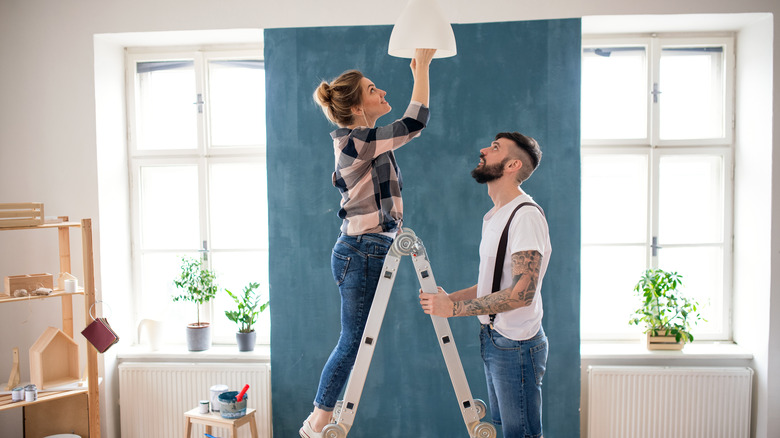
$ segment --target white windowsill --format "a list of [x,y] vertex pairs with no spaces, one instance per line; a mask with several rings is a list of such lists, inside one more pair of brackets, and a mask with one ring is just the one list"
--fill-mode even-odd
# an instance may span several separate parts
[[[637,342],[602,342],[582,341],[580,348],[581,359],[590,360],[619,359],[656,359],[660,360],[691,359],[753,360],[753,353],[736,344],[727,342],[696,342],[687,345],[681,350],[648,350],[644,344]],[[235,345],[214,345],[209,350],[198,352],[188,351],[185,346],[164,346],[161,350],[152,351],[145,344],[125,348],[117,353],[116,357],[121,362],[218,362],[222,361],[270,363],[270,345],[257,345],[253,352],[239,352]]]
[[580,350],[582,359],[591,360],[618,359],[656,359],[661,360],[710,359],[733,360],[753,360],[753,353],[738,345],[730,342],[696,342],[685,345],[682,350],[648,350],[644,344],[636,341],[632,342],[596,342],[582,341]]
[[250,352],[239,352],[237,345],[214,345],[207,350],[198,352],[188,351],[184,345],[164,345],[159,351],[152,351],[147,345],[138,345],[125,348],[117,352],[116,357],[119,362],[184,362],[209,363],[228,361],[232,363],[270,363],[270,345],[256,345],[255,350]]

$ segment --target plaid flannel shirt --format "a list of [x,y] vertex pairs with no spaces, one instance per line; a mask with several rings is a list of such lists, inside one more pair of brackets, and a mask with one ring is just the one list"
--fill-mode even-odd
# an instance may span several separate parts
[[420,103],[412,101],[405,112],[404,117],[388,125],[376,128],[359,127],[355,129],[341,128],[330,133],[334,143],[335,169],[332,179],[334,185],[342,194],[341,207],[337,216],[343,219],[341,230],[345,235],[354,235],[395,231],[401,226],[403,218],[403,204],[401,195],[402,179],[393,151],[418,136],[429,120],[429,109]]

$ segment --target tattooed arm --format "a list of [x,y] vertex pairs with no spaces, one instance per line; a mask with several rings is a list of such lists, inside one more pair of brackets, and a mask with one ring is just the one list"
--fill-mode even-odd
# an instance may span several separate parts
[[[439,287],[439,294],[420,294],[420,301],[425,313],[444,317],[482,315],[495,314],[523,307],[529,306],[535,296],[538,280],[542,257],[538,251],[531,250],[512,253],[512,285],[508,288],[476,299],[476,286],[448,295]],[[468,296],[475,298],[462,300]]]
[[477,285],[470,286],[471,287],[454,292],[449,294],[448,297],[452,302],[463,301],[472,299],[476,298],[477,294]]
[[541,263],[541,255],[538,251],[533,250],[529,251],[522,251],[512,254],[512,283],[510,287],[479,298],[454,303],[452,316],[463,316],[495,314],[523,307],[529,306],[535,296]]

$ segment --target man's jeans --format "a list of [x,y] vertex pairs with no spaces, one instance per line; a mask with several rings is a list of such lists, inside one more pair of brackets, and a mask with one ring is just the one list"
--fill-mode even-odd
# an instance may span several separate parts
[[494,425],[502,428],[504,438],[537,438],[542,436],[542,393],[541,389],[542,379],[545,372],[548,353],[548,341],[543,329],[530,339],[522,341],[516,341],[504,337],[488,325],[482,325],[480,335],[482,356],[487,380],[490,408]]
[[379,234],[367,234],[356,236],[349,236],[341,234],[333,249],[331,263],[334,280],[338,285],[341,296],[341,330],[339,340],[323,369],[314,403],[315,407],[328,411],[332,411],[340,394],[346,383],[353,367],[380,276],[385,257],[392,243],[392,238]]

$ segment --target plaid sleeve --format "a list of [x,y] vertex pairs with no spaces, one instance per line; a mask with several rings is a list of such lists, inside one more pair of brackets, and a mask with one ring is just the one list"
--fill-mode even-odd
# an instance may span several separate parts
[[370,160],[388,151],[397,149],[419,135],[423,128],[427,125],[429,118],[429,108],[418,102],[411,101],[405,112],[404,117],[388,125],[375,128],[358,128],[353,131],[353,137],[356,157],[363,160]]

